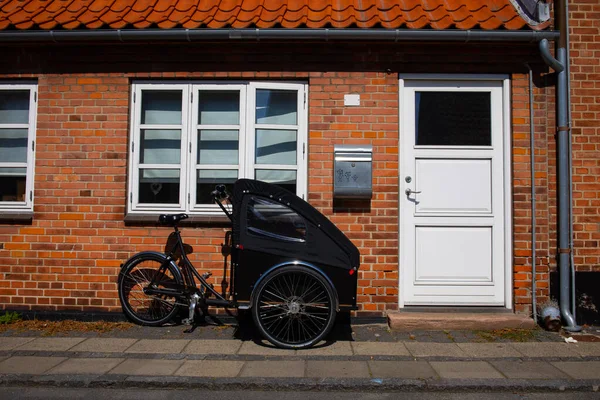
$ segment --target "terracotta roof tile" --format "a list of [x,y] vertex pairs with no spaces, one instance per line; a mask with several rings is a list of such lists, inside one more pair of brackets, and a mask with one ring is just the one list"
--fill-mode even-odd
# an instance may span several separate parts
[[[311,28],[371,28],[375,27],[418,29],[422,28],[445,29],[506,29],[515,30],[527,27],[527,23],[518,13],[509,0],[491,0],[484,2],[477,0],[202,0],[7,0],[0,3],[0,29],[91,29],[106,28],[110,29],[131,28],[143,29],[155,26],[165,29],[180,27],[191,28],[271,28],[275,27],[292,28],[304,27]],[[547,27],[549,22],[531,28],[540,29]]]

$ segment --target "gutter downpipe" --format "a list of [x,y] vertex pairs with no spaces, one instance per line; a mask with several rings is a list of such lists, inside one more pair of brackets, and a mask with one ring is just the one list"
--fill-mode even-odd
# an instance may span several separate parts
[[568,77],[565,67],[569,61],[566,56],[566,37],[568,30],[566,11],[566,0],[561,0],[555,10],[556,19],[559,30],[559,37],[556,47],[557,58],[552,57],[548,48],[548,41],[542,40],[539,44],[541,56],[548,65],[557,72],[556,100],[557,114],[556,118],[557,128],[557,147],[558,227],[558,264],[560,285],[559,298],[560,310],[563,320],[567,325],[563,328],[567,331],[576,332],[581,331],[581,327],[577,325],[573,316],[570,311],[570,291],[575,289],[571,287],[570,270],[570,216],[569,212],[571,199],[570,194],[570,188],[569,155],[570,129],[568,121],[569,107],[567,100],[567,83]]
[[[570,220],[569,233],[570,237],[569,243],[570,253],[571,285],[572,289],[571,294],[571,313],[576,321],[576,293],[574,251],[574,246],[573,241],[574,237],[573,220],[573,185],[572,142],[572,135],[569,141],[569,182],[572,182],[569,186],[569,198],[572,200],[568,203],[570,207],[569,212]],[[568,1],[565,1],[565,13],[567,17],[565,31],[566,29],[566,57],[569,61],[566,65],[567,83],[567,96],[566,100],[568,105],[568,118],[569,128],[572,129],[572,119],[570,73],[570,41],[569,24],[568,18],[569,14],[569,6]]]
[[537,305],[537,297],[536,278],[537,274],[536,267],[536,249],[537,245],[536,238],[536,195],[535,172],[535,139],[534,135],[535,131],[534,122],[534,114],[533,103],[534,99],[533,92],[533,72],[529,64],[524,64],[528,68],[529,82],[529,105],[530,127],[530,153],[531,175],[531,213],[532,211],[531,222],[532,230],[531,234],[532,262],[531,260],[532,274],[532,303],[533,319],[535,324],[538,324]]

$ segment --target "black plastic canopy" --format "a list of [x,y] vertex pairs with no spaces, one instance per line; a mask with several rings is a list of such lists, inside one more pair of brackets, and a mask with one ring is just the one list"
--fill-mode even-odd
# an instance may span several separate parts
[[[234,242],[246,250],[262,251],[317,264],[337,267],[349,270],[358,269],[360,262],[360,254],[356,246],[325,216],[304,200],[279,186],[261,181],[246,179],[241,179],[235,182],[233,193],[233,222]],[[287,207],[304,219],[305,238],[300,241],[279,240],[275,238],[254,234],[248,225],[248,214],[249,204],[261,199],[266,199]]]

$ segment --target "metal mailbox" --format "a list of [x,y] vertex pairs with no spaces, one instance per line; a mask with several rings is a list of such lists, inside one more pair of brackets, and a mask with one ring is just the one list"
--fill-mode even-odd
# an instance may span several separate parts
[[368,145],[357,146],[349,145],[335,145],[334,150],[334,198],[370,199],[372,196],[372,146]]

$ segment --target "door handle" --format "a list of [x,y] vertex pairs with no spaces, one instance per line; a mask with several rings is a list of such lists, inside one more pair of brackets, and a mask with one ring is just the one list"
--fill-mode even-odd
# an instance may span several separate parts
[[409,196],[412,194],[418,194],[422,192],[420,191],[413,191],[409,188],[408,187],[405,191],[405,193],[408,197]]

